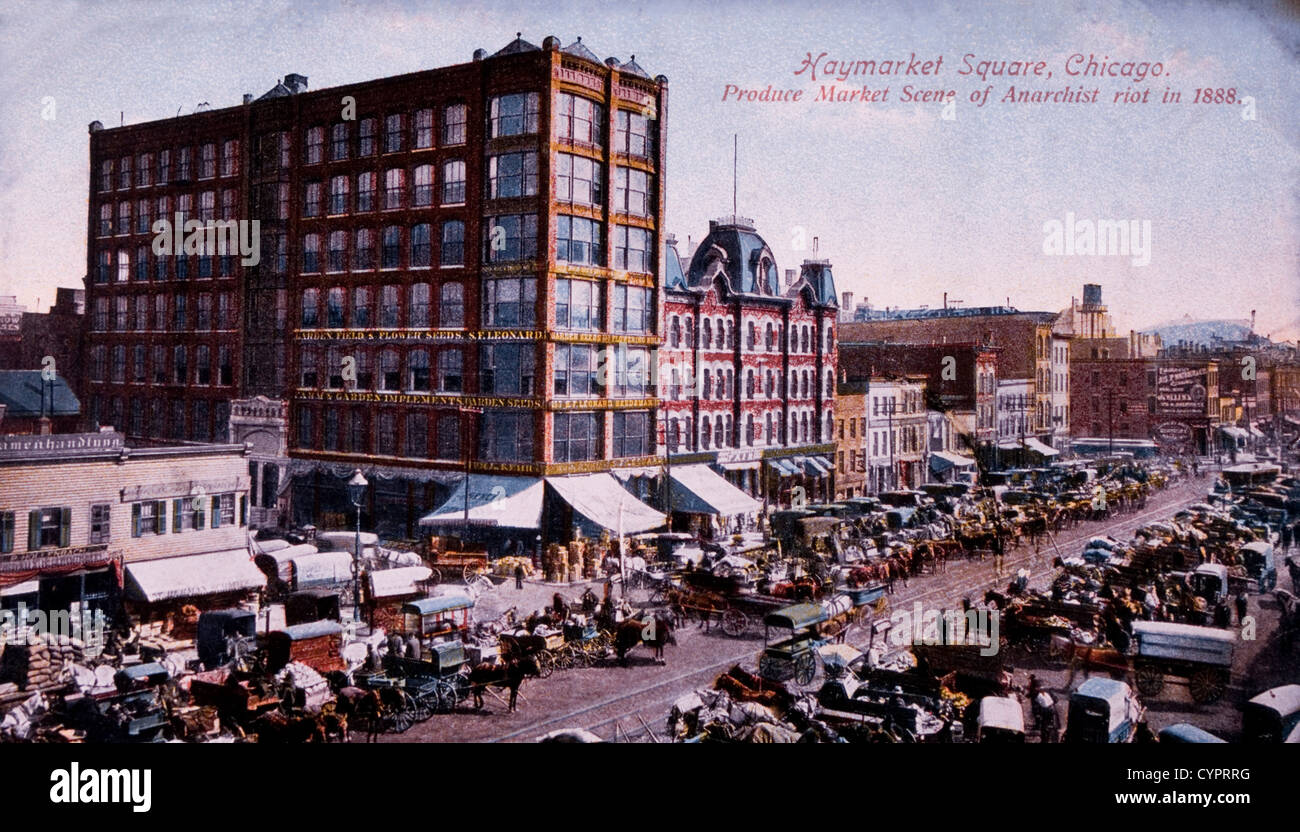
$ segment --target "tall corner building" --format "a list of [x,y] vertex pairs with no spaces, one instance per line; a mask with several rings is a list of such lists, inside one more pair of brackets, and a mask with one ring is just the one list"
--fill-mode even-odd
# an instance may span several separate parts
[[[540,48],[518,38],[491,56],[479,49],[468,63],[315,91],[296,73],[242,105],[113,129],[91,124],[86,402],[89,418],[138,437],[264,441],[263,458],[288,476],[260,477],[255,506],[282,514],[291,496],[293,520],[329,526],[353,516],[343,483],[359,467],[372,483],[363,512],[365,526],[414,537],[420,516],[444,501],[467,467],[483,475],[544,478],[656,463],[652,350],[661,343],[660,285],[667,78],[651,78],[635,61],[601,60],[579,40],[567,47],[549,36]],[[153,254],[153,222],[181,218],[258,222],[260,259],[208,252]],[[229,436],[232,401],[252,413],[249,436]]]

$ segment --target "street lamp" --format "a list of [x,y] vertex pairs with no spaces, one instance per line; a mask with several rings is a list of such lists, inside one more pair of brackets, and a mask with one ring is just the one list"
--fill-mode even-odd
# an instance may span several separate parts
[[360,622],[360,596],[359,583],[361,548],[360,530],[362,501],[369,484],[358,467],[347,484],[349,497],[356,510],[356,526],[354,554],[352,568],[354,583],[354,621]]

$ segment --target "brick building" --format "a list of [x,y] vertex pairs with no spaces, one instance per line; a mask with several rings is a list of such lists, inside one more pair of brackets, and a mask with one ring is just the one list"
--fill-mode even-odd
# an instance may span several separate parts
[[664,311],[667,339],[658,368],[664,421],[673,462],[712,463],[748,495],[786,504],[801,486],[808,499],[828,498],[833,492],[831,457],[834,451],[832,430],[835,390],[837,296],[829,260],[805,260],[798,273],[787,269],[783,282],[773,254],[748,218],[729,217],[710,223],[710,230],[682,267],[673,238],[668,239]]
[[[654,394],[649,385],[650,350],[660,343],[658,230],[662,219],[666,78],[651,79],[634,61],[600,60],[580,41],[564,48],[552,37],[539,48],[519,37],[492,56],[479,49],[469,63],[310,92],[304,76],[292,74],[262,97],[234,107],[109,131],[92,124],[89,268],[91,413],[129,433],[203,439],[226,436],[232,400],[259,396],[286,401],[295,520],[335,525],[352,516],[343,484],[358,466],[371,475],[363,523],[389,534],[414,536],[420,515],[441,503],[466,466],[486,476],[560,476],[654,463]],[[244,266],[238,256],[153,256],[148,221],[180,210],[188,217],[258,220],[261,262]]]
[[56,301],[47,312],[21,312],[17,324],[17,341],[0,339],[0,370],[43,370],[47,365],[47,356],[55,361],[50,369],[66,380],[73,391],[81,390],[82,347],[85,301],[85,290],[59,287],[56,294]]
[[1192,453],[1213,454],[1216,446],[1216,430],[1220,420],[1219,363],[1211,359],[1076,359],[1071,366],[1071,433],[1076,441],[1098,446],[1110,439],[1154,440],[1164,452],[1175,454]]

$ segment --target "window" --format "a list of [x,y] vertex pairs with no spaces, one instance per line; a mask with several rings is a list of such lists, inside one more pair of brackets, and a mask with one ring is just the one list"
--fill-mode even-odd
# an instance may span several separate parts
[[385,181],[383,199],[383,206],[384,210],[398,209],[403,207],[405,184],[405,170],[400,168],[390,168],[385,173]]
[[166,331],[167,327],[167,300],[166,296],[161,294],[154,297],[154,318],[153,329],[157,331]]
[[489,263],[511,262],[535,258],[537,253],[537,218],[535,214],[515,214],[485,218],[484,226],[485,258]]
[[643,114],[620,110],[616,117],[615,151],[621,153],[634,156],[649,157],[654,154],[654,121]]
[[383,228],[381,242],[381,259],[380,264],[382,269],[394,269],[400,266],[401,229],[395,225]]
[[424,412],[410,412],[406,414],[405,435],[405,456],[412,458],[426,458],[428,454],[428,415]]
[[643,456],[649,452],[649,430],[650,420],[648,411],[618,411],[613,414],[613,456],[617,458]]
[[323,157],[324,127],[313,127],[308,129],[306,140],[306,164],[312,164],[320,163]]
[[645,395],[649,380],[648,352],[644,349],[631,349],[620,347],[615,352],[615,369],[613,395],[620,397],[636,397]]
[[410,286],[409,293],[408,318],[408,326],[415,328],[427,328],[430,324],[430,285],[426,283],[415,283]]
[[341,287],[333,287],[328,290],[326,297],[326,328],[342,328],[344,324],[344,312],[345,290]]
[[211,329],[212,316],[212,305],[213,299],[211,293],[200,293],[197,298],[195,329],[201,331],[207,331]]
[[568,93],[558,93],[557,98],[556,128],[558,137],[578,143],[601,146],[603,109],[601,105],[588,99]]
[[117,232],[118,235],[125,235],[130,233],[130,225],[131,209],[129,201],[124,201],[117,204],[118,213]]
[[385,349],[380,353],[379,366],[379,373],[380,391],[397,391],[400,387],[400,362],[397,351],[392,349]]
[[371,390],[374,385],[374,375],[371,369],[370,354],[367,350],[357,350],[355,354],[356,366],[356,376],[352,389],[359,390]]
[[222,145],[221,172],[221,177],[229,177],[238,175],[239,171],[239,141],[234,139],[225,141]]
[[380,296],[380,308],[379,325],[383,327],[398,327],[398,287],[390,285],[381,287]]
[[442,205],[462,204],[465,202],[465,162],[461,160],[451,160],[444,162],[443,169]]
[[603,323],[603,297],[600,284],[589,281],[556,279],[556,328],[592,331],[600,331]]
[[176,331],[184,331],[188,326],[187,301],[187,296],[182,294],[176,294],[173,299],[173,326]]
[[407,382],[408,380],[407,390],[414,392],[430,392],[430,368],[428,351],[423,349],[417,349],[409,352],[407,360],[408,369]]
[[616,171],[615,200],[614,210],[637,216],[649,216],[649,176],[646,172],[620,166]]
[[614,268],[633,272],[650,273],[654,271],[654,256],[651,232],[645,229],[619,225],[615,227],[614,254]]
[[579,413],[555,413],[553,417],[553,461],[558,462],[585,461],[599,458],[602,433],[598,414],[587,412]]
[[460,283],[443,283],[440,288],[438,324],[441,328],[464,327],[464,314],[463,291]]
[[530,461],[533,456],[533,416],[531,412],[514,410],[489,410],[484,412],[479,433],[479,458],[489,461]]
[[359,133],[359,156],[369,156],[374,154],[376,150],[376,135],[377,121],[374,117],[361,119]]
[[370,229],[358,229],[355,233],[355,241],[353,255],[353,270],[370,270],[375,268],[375,250],[374,231]]
[[431,253],[430,224],[417,224],[412,227],[410,243],[410,268],[426,268],[431,266]]
[[119,162],[118,168],[119,174],[118,189],[121,190],[129,189],[132,185],[132,159],[129,157],[123,157]]
[[461,348],[444,348],[438,354],[438,386],[439,392],[450,393],[461,393],[463,388],[463,354]]
[[400,152],[403,148],[403,114],[390,114],[385,118],[384,153]]
[[563,153],[558,153],[556,157],[556,201],[593,206],[600,206],[603,200],[603,189],[602,168],[599,162],[586,157]]
[[135,323],[134,327],[136,331],[146,331],[149,327],[149,297],[146,295],[139,295],[136,297],[135,310]]
[[125,380],[126,368],[126,349],[124,345],[114,345],[111,351],[112,360],[111,373],[111,381],[122,384]]
[[603,229],[600,223],[584,218],[560,215],[556,216],[556,232],[557,260],[574,264],[603,265],[604,261],[603,247]]
[[467,111],[464,104],[447,105],[443,110],[443,122],[442,145],[457,145],[466,143],[466,135]]
[[642,333],[651,331],[651,292],[650,288],[621,285],[616,285],[615,290],[613,331],[618,332]]
[[343,160],[347,158],[348,154],[348,125],[344,122],[334,124],[331,130],[331,151],[330,156],[331,160]]
[[177,170],[177,178],[178,182],[187,182],[192,179],[191,156],[191,148],[187,147],[183,147],[178,149]]
[[112,190],[112,182],[113,162],[110,160],[105,160],[101,162],[100,175],[100,183],[99,192],[108,192]]
[[320,182],[307,182],[304,187],[304,199],[303,216],[308,218],[320,216],[320,206],[322,187]]
[[427,164],[418,166],[414,169],[413,206],[418,207],[432,206],[433,202],[433,166]]
[[307,234],[303,239],[303,264],[302,271],[305,273],[315,273],[320,271],[320,263],[319,259],[320,249],[320,236],[317,234]]
[[528,151],[493,156],[489,158],[488,175],[488,197],[494,199],[537,195],[538,186],[537,152]]
[[195,347],[196,383],[205,386],[211,384],[211,364],[210,347],[206,345],[199,345]]
[[372,172],[358,174],[357,183],[357,202],[356,211],[361,212],[374,211],[376,183],[376,174]]
[[298,411],[297,432],[297,443],[300,448],[312,448],[314,444],[313,410],[302,408]]
[[110,236],[113,232],[113,204],[110,202],[101,203],[100,210],[99,236]]
[[363,409],[358,407],[352,410],[350,425],[349,447],[352,452],[368,454],[371,452],[371,447],[369,431],[369,414]]
[[396,426],[396,414],[386,411],[380,413],[378,423],[378,453],[382,455],[396,455],[397,451]]
[[173,348],[173,382],[177,384],[184,384],[188,382],[188,357],[186,345],[178,345]]
[[459,436],[460,414],[445,414],[439,416],[437,420],[436,449],[436,457],[440,459],[458,459],[461,455],[461,450]]
[[555,347],[554,372],[554,396],[575,396],[598,395],[600,391],[597,369],[598,363],[598,353],[596,348],[591,346],[560,344]]
[[330,181],[330,192],[328,213],[332,215],[346,214],[348,207],[349,178],[345,175],[333,176]]
[[459,220],[449,220],[442,223],[442,237],[440,251],[440,265],[446,267],[464,265],[465,223]]
[[318,310],[318,306],[319,290],[312,288],[303,290],[301,306],[301,328],[314,328],[319,325]]
[[199,179],[210,179],[216,177],[216,148],[214,143],[205,143],[201,147]]
[[493,97],[490,102],[490,138],[537,133],[538,128],[539,94],[535,92],[529,92]]
[[532,343],[499,343],[479,346],[480,393],[486,394],[530,396],[534,394],[535,362],[535,351]]
[[332,273],[343,272],[346,266],[346,231],[338,230],[330,233],[328,240],[328,250],[326,270]]
[[418,149],[433,148],[433,109],[420,109],[415,112],[413,127],[413,148]]
[[495,327],[533,326],[536,322],[536,278],[504,278],[483,280],[483,326]]
[[218,385],[227,386],[233,384],[233,374],[232,351],[230,347],[226,346],[220,346],[218,354]]
[[137,222],[136,229],[136,233],[141,234],[150,233],[151,227],[151,213],[152,201],[147,199],[138,200],[136,214]]
[[162,501],[151,502],[132,503],[132,536],[138,538],[145,534],[163,534],[166,530],[166,503]]

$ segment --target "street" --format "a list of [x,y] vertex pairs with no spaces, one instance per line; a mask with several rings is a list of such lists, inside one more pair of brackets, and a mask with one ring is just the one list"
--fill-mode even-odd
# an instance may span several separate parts
[[[504,704],[488,695],[486,708],[479,714],[463,704],[455,713],[436,716],[400,735],[382,735],[383,742],[528,741],[559,728],[585,728],[607,739],[648,738],[647,730],[663,735],[665,718],[673,700],[698,688],[710,687],[717,675],[738,662],[752,668],[761,649],[761,626],[752,626],[745,638],[728,638],[715,623],[707,631],[694,620],[676,632],[678,646],[667,648],[666,665],[656,665],[642,646],[630,653],[628,667],[609,666],[556,672],[550,679],[528,679],[521,689],[518,712],[509,715]],[[1077,555],[1088,538],[1105,534],[1124,540],[1141,525],[1169,518],[1182,507],[1203,500],[1210,479],[1184,481],[1152,497],[1144,509],[1108,520],[1083,523],[1044,543],[1038,555],[1027,544],[1007,554],[1002,577],[995,577],[993,560],[951,560],[946,573],[913,577],[906,588],[899,582],[889,608],[910,607],[918,601],[928,609],[959,609],[963,596],[977,601],[986,589],[1004,586],[1022,565],[1031,569],[1031,587],[1045,587],[1051,581],[1053,558]],[[1256,616],[1258,639],[1239,642],[1229,692],[1218,704],[1202,707],[1192,703],[1184,681],[1169,678],[1160,697],[1145,703],[1152,731],[1186,720],[1232,741],[1239,727],[1238,705],[1264,688],[1295,680],[1294,672],[1269,639],[1278,619],[1272,596],[1251,596],[1249,615]],[[1083,681],[1082,673],[1068,685],[1068,671],[1059,664],[1017,653],[1006,658],[1006,665],[1015,667],[1015,683],[1023,688],[1031,671],[1057,699],[1063,720],[1068,691]],[[532,586],[521,592],[508,583],[480,601],[481,613],[518,604],[521,617],[531,610],[525,603],[544,596],[547,604],[554,588]],[[864,649],[867,633],[862,626],[849,630],[848,643]],[[562,593],[572,600],[581,590],[569,589]],[[815,690],[822,682],[820,670],[810,689]],[[1289,578],[1283,573],[1279,585],[1289,588]]]

